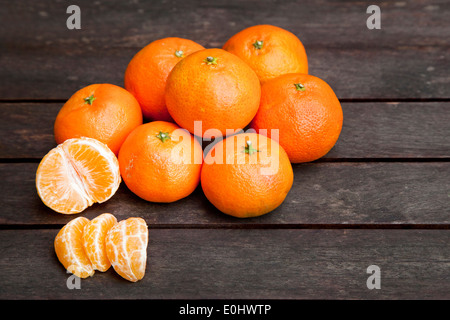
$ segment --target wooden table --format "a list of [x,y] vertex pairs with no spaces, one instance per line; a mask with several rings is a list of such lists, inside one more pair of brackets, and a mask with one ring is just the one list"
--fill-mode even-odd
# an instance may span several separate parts
[[[81,30],[68,30],[66,26],[68,1],[12,1],[2,0],[0,4],[0,80],[0,173],[0,299],[450,299],[450,59],[450,6],[448,1],[422,1],[370,2],[381,7],[381,29],[369,30],[366,26],[368,3],[354,1],[193,1],[75,1],[81,10]],[[130,284],[111,270],[81,281],[81,289],[68,289],[66,282],[69,276],[57,259],[53,247],[53,240],[61,227],[76,216],[56,214],[41,202],[35,190],[35,173],[41,158],[54,146],[53,125],[58,110],[75,91],[88,84],[106,82],[123,86],[123,75],[128,62],[137,51],[155,39],[172,36],[189,38],[207,47],[221,47],[228,38],[242,29],[255,24],[273,24],[287,29],[298,35],[306,47],[311,73],[327,81],[341,100],[344,113],[343,131],[336,146],[323,158],[311,163],[294,165],[295,184],[282,206],[266,216],[243,220],[221,214],[207,201],[200,188],[187,198],[172,204],[157,204],[143,201],[129,191],[123,183],[115,196],[104,204],[92,206],[79,215],[91,219],[104,212],[111,212],[120,220],[133,216],[143,217],[149,225],[149,239],[147,273],[142,281]],[[381,288],[369,290],[367,286],[369,265],[379,266],[381,273]]]

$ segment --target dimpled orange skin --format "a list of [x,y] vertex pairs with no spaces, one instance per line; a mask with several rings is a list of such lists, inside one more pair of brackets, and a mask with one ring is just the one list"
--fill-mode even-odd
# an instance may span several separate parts
[[[166,88],[166,104],[169,112],[178,125],[189,130],[193,134],[207,138],[214,136],[227,135],[227,129],[235,130],[244,128],[252,120],[259,106],[260,94],[260,85],[257,75],[246,63],[236,56],[221,49],[205,49],[194,53],[180,61],[173,69],[168,78]],[[202,132],[194,132],[194,121],[202,121]],[[208,57],[213,58],[214,62],[207,62]],[[204,132],[209,129],[217,129],[213,131]]]
[[105,144],[117,155],[121,145],[127,136],[134,128],[143,123],[142,113],[139,104],[132,94],[126,90],[118,86],[110,84],[94,84],[83,88],[73,94],[60,110],[55,120],[54,129],[55,140],[59,144],[68,139],[86,137],[96,139]]
[[[288,73],[308,73],[308,64],[306,52],[302,43],[296,35],[284,29],[270,25],[257,25],[245,29],[232,36],[222,48],[236,55],[245,61],[257,74],[262,83],[277,76]],[[257,41],[263,41],[259,49]]]
[[[250,125],[258,132],[264,134],[260,129],[267,129],[267,135],[271,138],[271,129],[279,129],[279,143],[287,153],[292,163],[310,162],[320,158],[329,152],[338,140],[343,125],[343,112],[339,101],[331,87],[324,81],[312,75],[298,74],[287,74],[263,83],[260,109]],[[304,85],[304,90],[297,90],[296,84]]]
[[[165,203],[177,201],[191,194],[199,184],[203,155],[201,145],[187,130],[180,128],[176,124],[162,121],[156,121],[141,125],[128,136],[119,153],[119,166],[123,180],[129,189],[138,196],[148,201]],[[171,137],[164,141],[157,137],[161,132]]]
[[[256,217],[272,211],[281,205],[293,185],[293,170],[286,153],[276,142],[262,135],[251,133],[242,133],[227,138],[217,143],[208,153],[204,160],[201,177],[201,184],[205,195],[214,206],[225,214],[241,218]],[[244,152],[250,140],[252,146],[260,152],[255,151],[251,154]]]
[[54,241],[54,249],[59,260],[68,271],[81,278],[86,278],[94,275],[94,269],[89,259],[84,250],[83,241],[82,239],[84,228],[90,221],[84,217],[78,217],[67,223],[58,233]]
[[141,106],[144,117],[149,120],[173,121],[166,108],[164,94],[167,77],[174,66],[183,58],[196,51],[204,49],[204,47],[193,41],[186,39],[174,37],[170,37],[153,41],[138,52],[128,64],[125,74],[124,82],[125,88],[135,96]]

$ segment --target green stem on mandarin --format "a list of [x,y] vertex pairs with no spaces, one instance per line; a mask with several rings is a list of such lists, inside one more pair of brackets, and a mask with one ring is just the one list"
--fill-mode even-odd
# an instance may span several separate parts
[[86,98],[84,98],[85,104],[87,104],[92,105],[94,100],[96,99],[93,94],[92,95]]
[[208,56],[204,61],[207,65],[211,65],[212,64],[216,65],[217,63],[217,58],[210,56]]
[[163,142],[163,143],[167,140],[171,138],[169,132],[164,132],[160,131],[158,135],[155,136]]
[[258,150],[253,148],[252,145],[252,143],[249,139],[247,142],[246,140],[246,147],[244,148],[244,152],[250,155],[251,155],[256,152],[261,152]]
[[294,83],[295,86],[297,91],[305,91],[305,89],[306,89],[304,85],[300,83]]
[[184,52],[181,50],[176,50],[175,52],[175,56],[179,58],[183,58],[184,56]]
[[257,40],[254,44],[253,42],[253,46],[257,49],[259,50],[262,49],[264,43],[265,42],[261,40]]

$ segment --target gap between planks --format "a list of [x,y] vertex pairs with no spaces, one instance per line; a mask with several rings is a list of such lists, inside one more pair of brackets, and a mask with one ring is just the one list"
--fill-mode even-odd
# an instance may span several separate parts
[[[187,229],[191,230],[196,229],[252,229],[268,229],[313,230],[450,230],[450,224],[411,224],[407,223],[397,224],[379,223],[371,224],[239,224],[232,223],[228,224],[160,224],[150,225],[148,229]],[[29,225],[19,224],[13,225],[0,225],[0,231],[5,230],[60,230],[65,224],[31,224]]]

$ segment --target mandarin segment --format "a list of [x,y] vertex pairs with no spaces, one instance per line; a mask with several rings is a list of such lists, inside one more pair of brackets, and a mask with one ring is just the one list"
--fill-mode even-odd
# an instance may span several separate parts
[[83,236],[84,228],[89,222],[88,218],[79,217],[72,220],[63,227],[58,233],[54,242],[54,249],[59,260],[66,269],[68,271],[81,278],[86,278],[94,274],[94,269],[85,251],[83,244]]
[[106,201],[114,195],[120,184],[121,180],[118,161],[113,152],[104,144],[94,139],[82,137],[67,140],[53,149],[41,160],[36,173],[36,186],[38,194],[45,205],[57,212],[65,214],[72,214],[81,212],[96,202],[100,203]]
[[109,213],[105,213],[98,216],[85,225],[82,240],[83,238],[83,245],[86,253],[91,262],[94,269],[103,272],[107,271],[110,268],[111,264],[106,254],[106,246],[105,239],[107,232],[118,222],[115,216]]
[[148,228],[145,220],[141,218],[132,217],[125,220],[123,220],[114,225],[108,232],[105,240],[106,244],[106,250],[107,256],[115,271],[121,276],[129,281],[134,282],[141,280],[144,277],[145,273],[147,258],[148,232]]

